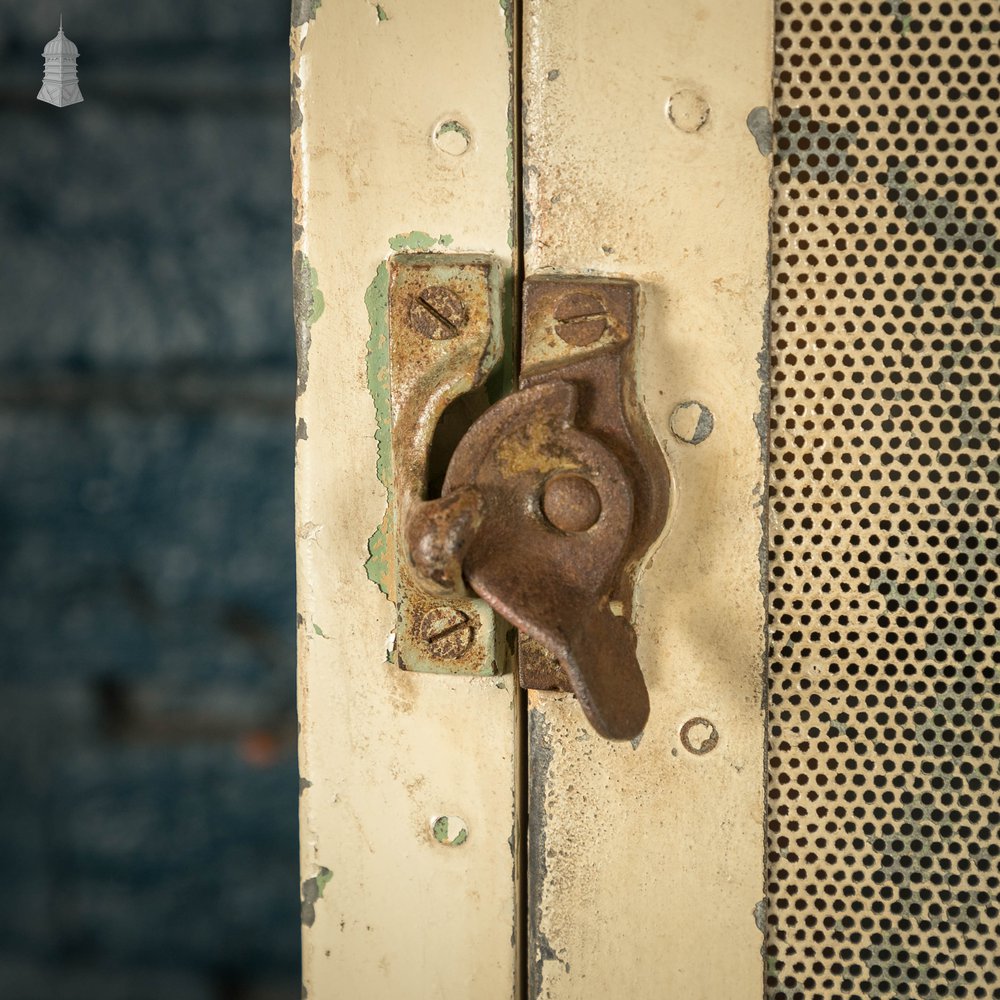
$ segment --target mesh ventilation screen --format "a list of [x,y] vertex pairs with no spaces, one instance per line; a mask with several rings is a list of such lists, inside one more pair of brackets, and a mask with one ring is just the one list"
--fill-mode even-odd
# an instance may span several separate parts
[[1000,400],[1000,334],[997,329],[1000,78],[1000,3],[811,3],[778,1],[776,9],[776,142],[773,252],[768,846],[767,995],[782,1000],[885,997],[1000,998],[1000,678],[997,671]]

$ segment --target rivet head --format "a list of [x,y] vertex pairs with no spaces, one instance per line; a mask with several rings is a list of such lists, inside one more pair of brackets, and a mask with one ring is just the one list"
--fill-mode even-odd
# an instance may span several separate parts
[[567,533],[579,533],[587,530],[597,522],[601,513],[601,500],[596,488],[584,477],[570,472],[551,477],[545,484],[542,499],[542,510],[547,520],[556,528]]
[[670,416],[670,427],[673,434],[680,440],[690,444],[698,444],[705,440],[712,432],[714,428],[714,415],[707,407],[697,401],[686,401],[677,405]]
[[667,103],[667,115],[670,121],[680,130],[687,133],[695,133],[706,124],[710,113],[710,107],[707,101],[695,91],[686,89],[679,91],[670,97]]
[[436,148],[440,151],[451,156],[460,156],[468,150],[471,144],[471,136],[468,128],[458,121],[454,120],[446,120],[435,127],[433,134],[433,141]]
[[468,825],[461,817],[453,816],[436,816],[431,818],[431,833],[436,842],[445,846],[456,847],[460,846],[466,842],[469,836]]
[[453,338],[459,334],[468,317],[468,311],[464,302],[456,293],[446,286],[432,286],[422,290],[411,301],[409,314],[411,325],[416,332],[432,340],[444,340]]
[[687,751],[695,755],[704,755],[714,750],[719,741],[719,732],[713,723],[702,717],[694,717],[685,722],[680,731],[680,739],[682,744]]
[[419,623],[419,636],[434,656],[444,659],[457,659],[464,655],[471,646],[475,635],[476,622],[465,612],[457,608],[445,606],[428,610]]
[[555,327],[557,335],[565,342],[573,346],[585,346],[596,342],[605,332],[608,326],[607,311],[605,304],[597,295],[585,292],[570,292],[559,299],[554,310]]

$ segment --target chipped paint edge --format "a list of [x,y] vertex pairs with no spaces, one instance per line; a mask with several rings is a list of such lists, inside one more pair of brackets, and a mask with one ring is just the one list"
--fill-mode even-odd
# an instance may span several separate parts
[[[370,331],[366,347],[366,373],[368,390],[375,410],[376,475],[386,491],[386,505],[382,520],[369,537],[367,544],[368,556],[364,565],[366,575],[390,601],[394,600],[390,546],[391,522],[394,497],[391,446],[391,417],[389,373],[388,294],[389,293],[388,254],[379,264],[375,274],[364,295]],[[434,236],[422,231],[414,230],[391,237],[387,244],[392,252],[417,251],[430,251],[449,248],[454,239],[448,234]]]

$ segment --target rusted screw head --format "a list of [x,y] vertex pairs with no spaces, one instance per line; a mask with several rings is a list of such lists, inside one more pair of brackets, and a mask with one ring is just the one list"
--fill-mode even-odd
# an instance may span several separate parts
[[573,346],[584,346],[597,342],[608,328],[607,311],[604,302],[595,294],[584,292],[570,292],[559,299],[554,310],[555,328],[558,335],[563,341]]
[[546,482],[542,498],[542,511],[549,522],[559,530],[569,533],[575,533],[587,530],[597,522],[601,513],[601,499],[595,487],[584,477],[571,473],[564,473],[552,477]]
[[411,302],[409,315],[412,326],[420,334],[432,340],[444,340],[452,338],[459,334],[468,317],[467,307],[459,295],[446,286],[430,286],[417,294]]
[[419,625],[419,635],[434,656],[445,659],[458,659],[469,649],[474,638],[476,624],[468,613],[456,608],[444,606],[430,610],[424,615]]

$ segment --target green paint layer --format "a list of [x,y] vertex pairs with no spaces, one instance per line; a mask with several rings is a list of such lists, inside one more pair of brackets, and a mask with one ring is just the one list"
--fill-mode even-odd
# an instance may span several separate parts
[[381,262],[365,294],[365,301],[370,327],[366,363],[368,388],[374,402],[376,414],[375,436],[377,447],[376,469],[379,480],[387,489],[387,512],[381,523],[367,541],[369,555],[365,565],[366,575],[389,597],[388,583],[389,565],[388,532],[388,518],[392,503],[389,377],[388,314],[388,287],[389,281],[387,263]]
[[392,250],[397,252],[410,250],[414,251],[429,250],[437,244],[447,247],[453,242],[453,236],[445,234],[435,237],[425,232],[419,231],[413,231],[404,234],[400,234],[389,239],[389,245]]
[[293,256],[293,302],[297,339],[297,394],[302,394],[308,381],[309,350],[311,345],[311,327],[321,316],[325,307],[325,300],[318,286],[318,273],[304,253],[297,250]]
[[[377,445],[376,473],[387,492],[387,507],[385,516],[368,540],[368,557],[364,565],[367,576],[388,598],[390,573],[389,528],[393,497],[391,453],[391,421],[389,387],[388,293],[389,279],[387,263],[382,261],[364,297],[369,320],[370,333],[367,345],[366,371],[368,388],[374,403],[376,415],[375,437]],[[412,231],[389,238],[389,246],[393,251],[426,250],[438,245],[447,248],[454,240],[448,233],[435,237],[420,231]]]
[[332,871],[324,866],[320,866],[316,875],[302,882],[301,895],[301,920],[304,926],[310,927],[314,924],[316,915],[315,904],[323,895],[326,886],[332,878]]
[[326,887],[332,878],[332,874],[331,870],[325,867],[320,867],[316,877],[316,882],[318,898],[322,898]]
[[450,840],[450,817],[446,816],[442,816],[435,821],[432,828],[432,833],[436,841],[446,846],[460,846],[466,842],[468,838],[468,830],[462,821],[457,821],[461,824],[457,833]]

